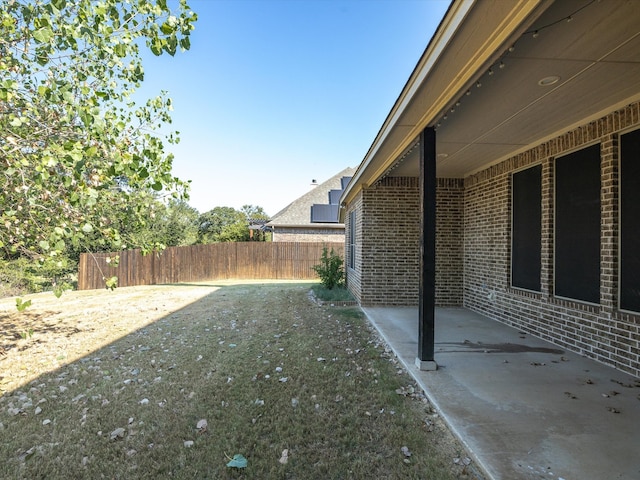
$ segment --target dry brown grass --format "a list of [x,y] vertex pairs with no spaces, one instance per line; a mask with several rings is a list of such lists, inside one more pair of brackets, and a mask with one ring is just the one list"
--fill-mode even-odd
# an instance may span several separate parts
[[[309,283],[227,284],[138,287],[106,292],[72,292],[61,298],[37,295],[30,310],[18,315],[11,300],[0,301],[0,311],[6,355],[0,362],[2,394],[0,398],[0,478],[154,478],[260,478],[336,479],[349,478],[399,478],[433,479],[470,478],[466,468],[453,461],[467,456],[420,394],[412,391],[412,381],[369,327],[359,309],[319,306],[308,300]],[[225,465],[234,454],[241,454],[248,459],[247,469],[232,469]],[[34,335],[19,336],[31,330]]]

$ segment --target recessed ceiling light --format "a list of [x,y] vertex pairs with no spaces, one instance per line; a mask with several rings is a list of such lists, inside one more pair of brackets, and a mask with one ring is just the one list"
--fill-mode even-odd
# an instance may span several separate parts
[[560,77],[556,75],[551,75],[553,76],[548,76],[543,78],[538,81],[538,85],[541,86],[550,86],[556,83],[560,80]]

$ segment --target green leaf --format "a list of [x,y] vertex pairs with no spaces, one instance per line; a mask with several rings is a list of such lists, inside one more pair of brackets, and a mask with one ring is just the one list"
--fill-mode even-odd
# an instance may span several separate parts
[[38,89],[38,94],[43,97],[48,98],[46,99],[50,98],[51,93],[51,89],[49,87],[43,86],[39,86]]
[[172,56],[174,56],[176,52],[178,43],[177,37],[175,35],[171,35],[171,36],[167,38],[165,46],[165,51],[171,55]]
[[112,290],[114,290],[117,286],[118,281],[118,277],[117,276],[113,276],[108,278],[104,278],[106,288]]
[[82,231],[85,233],[89,233],[93,231],[93,226],[89,223],[85,223],[82,228]]
[[47,43],[53,38],[54,34],[50,26],[45,26],[33,32],[33,36],[36,41],[40,43]]
[[27,308],[32,305],[32,301],[30,300],[24,301],[20,298],[16,298],[16,307],[19,312],[22,312]]
[[243,455],[239,454],[235,454],[232,460],[227,463],[227,467],[234,468],[246,468],[248,464],[247,460]]
[[85,150],[85,155],[91,157],[96,155],[98,151],[98,150],[96,147],[92,146],[86,149]]
[[79,113],[80,118],[85,126],[85,127],[89,127],[93,124],[94,120],[94,118],[91,114],[91,113],[84,110]]
[[163,34],[168,35],[174,32],[175,31],[175,27],[168,22],[166,22],[162,24],[160,28]]
[[163,47],[162,42],[159,38],[154,38],[150,46],[151,51],[154,55],[159,56],[163,53],[162,52]]
[[127,48],[125,44],[118,44],[114,46],[114,52],[118,57],[122,58],[126,56],[127,52]]

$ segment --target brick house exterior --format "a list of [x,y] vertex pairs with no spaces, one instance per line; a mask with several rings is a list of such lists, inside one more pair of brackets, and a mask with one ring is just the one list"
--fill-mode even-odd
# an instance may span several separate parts
[[[272,242],[324,242],[331,243],[336,242],[340,243],[345,241],[344,224],[337,221],[337,216],[333,222],[317,221],[313,214],[313,208],[328,206],[331,197],[340,197],[335,195],[330,195],[331,191],[335,193],[341,191],[355,169],[347,168],[320,184],[314,185],[311,190],[297,199],[273,216],[266,226],[272,233]],[[327,218],[319,216],[320,220]]]
[[[401,114],[409,118],[414,94],[416,113],[424,116],[415,128],[432,128],[435,132],[436,167],[435,238],[434,298],[429,306],[457,306],[466,308],[640,377],[640,313],[622,305],[621,292],[640,290],[638,279],[622,279],[623,261],[633,255],[621,256],[621,231],[635,236],[634,219],[621,220],[621,144],[640,128],[640,70],[636,70],[618,84],[619,77],[599,77],[609,66],[603,63],[603,71],[584,74],[583,83],[606,92],[606,79],[620,93],[589,110],[589,100],[578,108],[579,92],[558,96],[556,101],[566,101],[566,115],[550,127],[532,120],[544,118],[544,93],[540,94],[540,106],[495,119],[470,108],[459,115],[454,109],[463,110],[466,95],[475,95],[478,106],[489,104],[489,96],[503,95],[518,103],[518,80],[525,73],[511,72],[503,77],[504,87],[490,90],[497,74],[485,63],[474,72],[457,72],[455,54],[447,58],[443,37],[448,45],[478,29],[474,21],[482,17],[486,29],[481,38],[504,34],[494,53],[483,51],[494,66],[510,62],[527,68],[505,45],[524,43],[523,59],[538,55],[533,39],[540,30],[565,49],[581,35],[583,49],[598,42],[621,42],[617,61],[636,63],[640,60],[629,44],[638,51],[637,31],[627,36],[625,25],[640,24],[640,13],[627,2],[586,7],[579,12],[580,2],[552,3],[533,1],[526,13],[523,6],[510,10],[499,2],[454,2],[369,152],[377,152],[364,159],[342,199],[347,236],[345,254],[348,287],[362,306],[415,306],[424,300],[420,277],[425,273],[421,250],[430,241],[423,229],[420,180],[426,159],[416,154],[420,138],[411,133],[398,135]],[[581,252],[589,237],[566,240],[562,236],[574,219],[561,220],[567,177],[560,169],[569,159],[586,151],[597,152],[599,218],[585,218],[585,223],[597,222],[596,257],[584,259],[596,268],[596,297],[561,291],[562,283],[571,284],[571,274],[562,273],[567,249]],[[519,233],[516,221],[525,216],[525,224],[531,221],[517,207],[519,172],[535,172],[540,194],[528,204],[535,206],[534,255],[523,260],[525,268],[515,261],[529,230]],[[472,166],[440,154],[475,127],[481,139],[484,129],[504,138],[515,147],[490,152],[485,141],[486,156],[479,147]],[[439,75],[459,78],[468,73],[469,82],[454,93],[429,117],[429,103],[419,97],[421,84],[431,82],[433,99],[448,93],[446,84],[437,81]],[[597,24],[599,17],[603,23],[614,22],[620,30],[605,39],[586,27]],[[554,39],[556,19],[576,19],[575,31],[564,30]],[[523,287],[513,278],[533,266],[534,287]],[[511,34],[504,32],[504,20],[521,15]],[[473,85],[489,82],[488,93],[470,92]],[[525,131],[516,121],[521,113],[530,129],[540,128],[540,132]],[[575,175],[583,175],[582,163],[575,163]],[[488,14],[496,20],[495,26],[487,25]],[[577,285],[583,281],[575,272]]]
[[280,242],[327,242],[331,243],[335,242],[339,243],[344,241],[345,237],[344,232],[344,224],[340,224],[334,228],[315,228],[300,226],[299,227],[279,226],[276,232],[274,229],[273,241]]

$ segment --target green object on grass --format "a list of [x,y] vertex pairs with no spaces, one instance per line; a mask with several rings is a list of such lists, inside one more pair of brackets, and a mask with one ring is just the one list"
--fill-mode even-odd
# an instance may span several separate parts
[[21,312],[32,305],[32,301],[30,300],[24,301],[20,298],[16,298],[16,307],[19,312]]
[[240,454],[235,454],[232,460],[227,463],[227,467],[242,468],[246,468],[248,463],[247,459],[242,455]]

